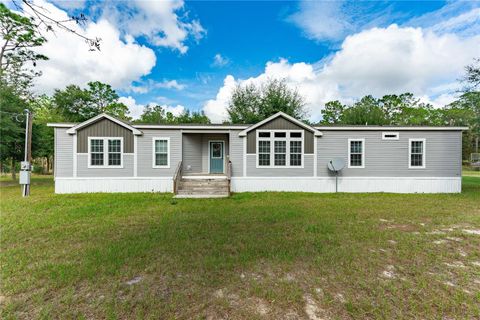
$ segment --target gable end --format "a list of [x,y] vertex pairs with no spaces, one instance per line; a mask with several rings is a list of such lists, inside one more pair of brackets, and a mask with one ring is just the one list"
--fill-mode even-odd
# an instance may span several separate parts
[[77,153],[88,153],[88,137],[123,137],[123,141],[124,145],[123,147],[124,153],[134,153],[134,148],[133,146],[134,140],[132,131],[108,119],[104,118],[77,130]]

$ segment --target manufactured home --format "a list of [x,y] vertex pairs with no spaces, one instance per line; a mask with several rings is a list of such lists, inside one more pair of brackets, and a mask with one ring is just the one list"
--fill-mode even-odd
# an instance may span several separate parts
[[[249,125],[213,124],[130,124],[105,114],[99,115],[82,123],[53,123],[48,125],[55,129],[55,193],[108,192],[172,192],[181,197],[227,196],[232,192],[287,191],[314,192],[359,192],[426,193],[461,193],[461,170],[462,127],[358,126],[310,126],[286,114],[279,112],[258,123]],[[332,159],[345,164],[335,172],[328,168]]]

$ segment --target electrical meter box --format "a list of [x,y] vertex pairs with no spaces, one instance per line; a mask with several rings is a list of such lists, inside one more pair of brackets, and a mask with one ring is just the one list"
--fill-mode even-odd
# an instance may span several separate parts
[[31,170],[30,163],[27,161],[22,161],[21,163],[20,170],[24,170],[29,171]]
[[20,184],[25,185],[30,184],[30,176],[31,172],[29,171],[20,171],[19,182]]

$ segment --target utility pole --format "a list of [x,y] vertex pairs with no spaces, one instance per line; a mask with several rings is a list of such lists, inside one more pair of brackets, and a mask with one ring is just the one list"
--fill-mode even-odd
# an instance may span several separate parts
[[26,197],[30,195],[30,188],[31,168],[31,164],[32,156],[31,152],[32,142],[32,123],[33,117],[31,112],[27,109],[25,109],[26,116],[25,139],[24,161],[21,164],[20,178],[19,181],[22,186],[22,196]]

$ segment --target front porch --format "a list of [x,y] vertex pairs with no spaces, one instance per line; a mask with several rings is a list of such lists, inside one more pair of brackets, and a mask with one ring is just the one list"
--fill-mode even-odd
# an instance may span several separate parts
[[203,132],[199,133],[182,133],[182,176],[194,176],[225,175],[228,161],[229,161],[229,133],[216,133]]
[[229,159],[229,132],[224,132],[220,133],[216,132],[182,132],[182,160],[179,164],[175,173],[174,182],[174,192],[177,197],[189,197],[193,198],[206,197],[228,197],[230,193],[230,185],[231,165]]

